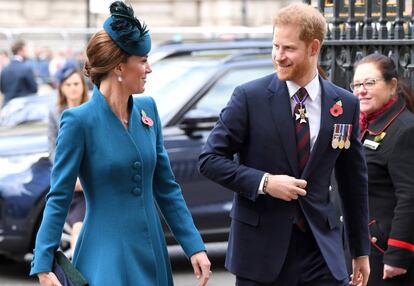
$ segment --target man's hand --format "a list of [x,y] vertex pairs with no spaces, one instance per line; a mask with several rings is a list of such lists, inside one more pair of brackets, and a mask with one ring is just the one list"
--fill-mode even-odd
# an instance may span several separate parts
[[306,187],[307,183],[305,180],[299,179],[286,175],[269,175],[268,182],[266,188],[266,193],[273,197],[287,201],[296,200],[300,196],[305,196],[307,192],[303,189]]
[[351,275],[352,279],[351,284],[349,285],[360,286],[366,286],[367,284],[370,272],[369,257],[367,256],[361,256],[352,260],[353,274]]
[[403,268],[395,267],[390,265],[384,264],[383,277],[383,279],[392,278],[399,275],[406,274],[407,272],[407,270]]

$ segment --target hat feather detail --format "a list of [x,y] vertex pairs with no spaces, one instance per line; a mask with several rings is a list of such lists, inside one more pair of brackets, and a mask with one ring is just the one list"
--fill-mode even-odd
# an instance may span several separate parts
[[[113,19],[112,23],[110,24],[111,28],[119,34],[120,40],[125,41],[125,45],[137,44],[145,37],[148,32],[147,26],[145,24],[141,24],[139,20],[134,16],[134,12],[132,6],[128,5],[121,1],[114,1],[110,6],[110,12]],[[136,31],[134,28],[138,28],[140,36],[137,39],[136,35]]]

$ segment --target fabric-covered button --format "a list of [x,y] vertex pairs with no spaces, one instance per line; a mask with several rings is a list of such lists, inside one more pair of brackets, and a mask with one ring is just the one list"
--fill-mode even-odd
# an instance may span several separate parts
[[137,196],[141,195],[142,191],[141,188],[136,187],[132,189],[132,194],[136,195]]
[[138,174],[133,176],[133,180],[136,182],[139,182],[141,179],[141,175]]
[[141,162],[137,161],[133,163],[133,167],[136,169],[140,168],[141,166]]

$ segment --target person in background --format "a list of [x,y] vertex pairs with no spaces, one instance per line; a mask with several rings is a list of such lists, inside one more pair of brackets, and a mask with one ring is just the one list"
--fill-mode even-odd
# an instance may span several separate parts
[[43,48],[36,48],[35,51],[35,57],[30,61],[33,69],[37,78],[38,78],[39,82],[43,84],[51,84],[51,79],[49,71],[49,63],[51,59],[51,53],[50,49],[46,47],[41,47]]
[[10,63],[10,59],[8,54],[6,50],[0,50],[0,74],[1,72],[4,68],[6,66]]
[[[10,61],[8,53],[4,50],[0,50],[0,75],[4,67],[8,65]],[[4,98],[0,90],[0,106],[4,105],[2,103]],[[0,79],[1,81],[1,77]],[[0,84],[1,86],[1,82]]]
[[[59,131],[60,121],[60,117],[64,110],[81,105],[88,100],[88,92],[84,76],[76,66],[71,64],[67,64],[60,70],[56,73],[56,80],[58,83],[58,91],[57,104],[49,111],[48,137],[49,149],[49,158],[52,164],[54,163],[55,155],[56,139]],[[68,222],[71,227],[71,250],[73,251],[82,226],[82,222],[85,214],[85,200],[79,178],[77,178],[75,186],[75,190],[66,221]]]
[[48,194],[42,222],[37,235],[30,275],[37,275],[41,285],[61,285],[51,270],[55,251],[58,247],[65,218],[68,211],[77,177],[80,178],[86,201],[86,213],[82,229],[73,256],[73,264],[83,275],[91,286],[157,285],[162,286],[173,285],[171,267],[158,209],[160,210],[176,239],[182,246],[192,265],[200,286],[206,285],[209,277],[210,262],[205,251],[205,246],[188,210],[180,188],[175,180],[163,142],[162,127],[155,103],[151,97],[132,97],[145,91],[146,78],[152,70],[148,62],[148,54],[151,48],[151,38],[146,26],[135,17],[133,9],[120,0],[110,4],[111,15],[103,24],[104,29],[94,34],[88,44],[85,71],[95,85],[92,98],[80,106],[65,110],[62,115],[51,179],[51,188]]
[[365,152],[368,168],[368,188],[369,196],[371,253],[370,257],[371,273],[368,285],[373,286],[414,286],[414,119],[414,98],[410,89],[398,79],[397,69],[392,59],[378,53],[368,55],[355,64],[355,71],[351,88],[360,101],[360,123],[361,129],[360,138],[365,148]]
[[276,72],[236,87],[229,102],[220,115],[218,122],[210,134],[199,158],[200,173],[235,192],[231,214],[232,221],[225,267],[236,276],[236,286],[298,286],[302,285],[323,286],[349,286],[349,277],[334,205],[330,200],[329,186],[331,174],[334,167],[344,208],[346,228],[348,232],[353,260],[352,285],[366,285],[369,275],[369,258],[367,170],[359,135],[359,102],[351,93],[323,79],[317,70],[318,57],[326,32],[326,21],[321,13],[309,5],[302,3],[294,3],[279,10],[273,18],[273,46],[272,57]]
[[24,41],[17,41],[12,45],[12,49],[13,57],[11,61],[2,71],[0,75],[0,90],[4,96],[3,107],[9,101],[14,98],[26,96],[37,92],[38,88],[34,73],[30,65],[25,62],[28,56],[27,48]]

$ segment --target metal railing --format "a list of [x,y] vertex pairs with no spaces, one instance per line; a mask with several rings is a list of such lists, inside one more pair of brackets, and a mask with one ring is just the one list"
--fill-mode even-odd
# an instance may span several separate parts
[[[326,17],[328,24],[328,32],[322,48],[319,63],[325,70],[330,80],[342,87],[348,88],[353,76],[353,64],[367,54],[380,53],[392,58],[398,68],[400,77],[406,80],[409,85],[414,89],[414,53],[414,6],[414,0],[407,6],[405,1],[368,0],[326,1],[317,0],[317,7]],[[303,1],[310,4],[310,1]]]

